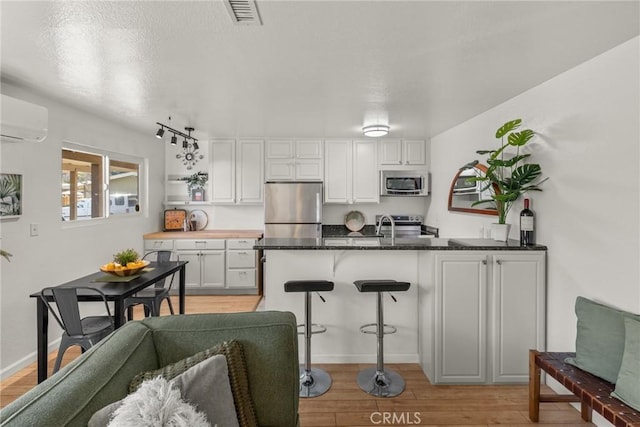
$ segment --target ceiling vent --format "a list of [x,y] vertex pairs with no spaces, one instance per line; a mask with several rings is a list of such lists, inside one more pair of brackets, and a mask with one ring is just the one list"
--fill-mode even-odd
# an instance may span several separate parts
[[236,25],[262,25],[262,22],[255,1],[251,0],[225,0],[225,5],[232,19]]

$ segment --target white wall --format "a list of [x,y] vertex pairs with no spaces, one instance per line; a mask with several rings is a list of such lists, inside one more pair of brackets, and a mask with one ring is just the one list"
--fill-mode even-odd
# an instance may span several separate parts
[[[432,194],[427,222],[440,227],[441,236],[478,236],[480,228],[495,221],[489,216],[448,212],[446,204],[450,182],[458,167],[478,157],[474,150],[496,147],[495,130],[506,121],[520,117],[526,126],[536,131],[538,135],[535,144],[531,144],[532,161],[540,162],[544,175],[551,178],[543,186],[544,192],[530,194],[533,209],[536,214],[537,242],[548,246],[547,348],[551,351],[572,351],[575,346],[575,317],[573,309],[576,296],[582,295],[640,314],[640,176],[638,172],[640,136],[640,109],[639,64],[640,38],[637,37],[552,79],[458,126],[432,138]],[[522,206],[521,200],[513,209],[507,220],[512,226],[511,238],[518,236],[518,213]]]
[[[14,254],[10,262],[0,260],[1,277],[0,288],[0,376],[5,377],[29,362],[35,360],[36,340],[36,303],[29,295],[46,286],[56,285],[97,270],[98,266],[111,259],[113,253],[130,246],[142,251],[142,233],[159,230],[164,190],[164,149],[153,136],[141,133],[59,103],[30,91],[2,82],[2,93],[47,107],[49,112],[49,131],[46,140],[41,143],[1,143],[1,172],[23,174],[23,215],[18,219],[4,219],[1,224],[2,248]],[[64,140],[148,159],[149,181],[149,206],[152,213],[131,218],[115,218],[111,221],[71,228],[63,228],[60,213],[61,163],[61,148]],[[40,225],[39,237],[30,237],[29,226],[32,222]],[[50,342],[60,338],[59,328],[50,326]]]

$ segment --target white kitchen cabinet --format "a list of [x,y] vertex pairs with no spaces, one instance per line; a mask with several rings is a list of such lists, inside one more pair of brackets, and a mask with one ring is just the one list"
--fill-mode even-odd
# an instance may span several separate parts
[[223,139],[212,141],[210,150],[212,161],[211,184],[211,203],[216,204],[259,204],[264,202],[263,189],[264,180],[263,159],[264,144],[263,140],[251,139]]
[[200,240],[184,239],[177,239],[175,242],[175,249],[181,261],[189,261],[186,267],[186,286],[191,289],[200,289],[205,292],[208,289],[223,288],[225,285],[225,239],[204,239]]
[[227,239],[226,264],[226,286],[228,289],[239,288],[253,288],[257,289],[257,262],[257,251],[252,250],[255,243],[254,239]]
[[324,203],[338,203],[342,204],[363,203],[379,203],[378,173],[377,162],[377,144],[369,140],[325,140],[325,158],[324,199]]
[[266,167],[265,178],[268,181],[295,180],[304,181],[317,181],[323,179],[323,161],[322,140],[318,139],[303,139],[299,140],[285,139],[266,140],[265,169]]
[[436,253],[435,258],[435,366],[435,383],[522,383],[528,381],[528,350],[533,348],[545,351],[545,252],[502,251],[465,252]]
[[380,141],[380,165],[399,166],[411,166],[424,167],[427,165],[426,148],[426,144],[425,140],[407,139],[402,140],[398,139],[385,139]]

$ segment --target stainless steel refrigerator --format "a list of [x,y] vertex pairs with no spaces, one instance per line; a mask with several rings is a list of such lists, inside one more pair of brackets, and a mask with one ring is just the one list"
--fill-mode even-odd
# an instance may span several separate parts
[[322,211],[323,189],[322,182],[266,182],[265,187],[265,238],[322,238]]

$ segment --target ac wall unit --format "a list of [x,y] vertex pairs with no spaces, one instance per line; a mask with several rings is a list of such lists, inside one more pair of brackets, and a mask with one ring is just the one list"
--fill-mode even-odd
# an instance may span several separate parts
[[0,136],[2,141],[20,142],[27,141],[41,142],[46,138],[48,129],[48,111],[45,107],[37,105],[2,94],[1,96],[0,123]]

